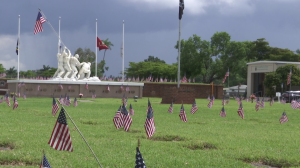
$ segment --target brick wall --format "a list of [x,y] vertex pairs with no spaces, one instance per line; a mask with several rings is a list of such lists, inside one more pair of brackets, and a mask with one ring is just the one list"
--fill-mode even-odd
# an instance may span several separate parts
[[6,91],[3,90],[8,89],[7,79],[0,79],[0,95],[5,95]]
[[[178,88],[176,83],[171,84],[161,83],[144,83],[143,96],[144,97],[160,97],[165,99],[163,100],[168,100],[167,103],[172,96],[175,98],[178,93],[194,94],[196,96],[192,99],[197,98],[207,98],[209,94],[210,95],[212,90],[212,86],[210,85],[196,84],[180,84],[180,88],[175,90],[174,88]],[[216,99],[222,99],[223,97],[223,85],[213,85],[213,92]],[[177,93],[174,95],[171,93],[172,90]],[[166,99],[168,95],[169,95],[172,94],[168,99]]]

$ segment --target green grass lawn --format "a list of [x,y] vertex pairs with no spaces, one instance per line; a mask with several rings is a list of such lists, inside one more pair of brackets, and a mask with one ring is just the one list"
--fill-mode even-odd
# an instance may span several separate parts
[[[300,133],[299,129],[300,111],[292,109],[288,104],[284,105],[276,102],[271,108],[267,102],[265,107],[256,112],[254,103],[243,101],[245,119],[241,119],[237,113],[239,105],[232,99],[229,104],[225,106],[227,117],[223,118],[219,116],[221,108],[221,100],[216,100],[211,110],[207,106],[208,102],[205,98],[196,100],[199,110],[194,114],[190,114],[191,104],[184,105],[187,116],[188,123],[182,122],[179,117],[180,107],[179,103],[175,105],[173,114],[168,113],[169,104],[160,104],[162,98],[150,98],[154,112],[156,131],[152,138],[148,139],[144,129],[148,98],[144,98],[134,102],[132,98],[128,100],[128,109],[131,102],[135,113],[130,131],[126,132],[122,129],[117,130],[113,123],[113,119],[122,99],[83,98],[83,100],[89,100],[93,102],[79,102],[77,107],[66,107],[66,109],[94,151],[103,167],[115,168],[113,167],[127,168],[135,166],[135,157],[138,138],[141,142],[140,150],[148,168],[214,167],[253,167],[250,162],[258,162],[278,167],[295,167],[300,166]],[[0,146],[12,146],[13,150],[0,151],[0,167],[8,167],[4,165],[20,165],[28,167],[38,167],[44,150],[47,158],[52,167],[99,167],[92,154],[70,120],[67,119],[70,129],[74,152],[58,151],[50,147],[48,143],[58,115],[52,117],[52,98],[29,98],[25,100],[18,98],[19,106],[15,111],[4,102],[0,106]],[[280,124],[279,119],[285,109],[289,119],[288,123]]]

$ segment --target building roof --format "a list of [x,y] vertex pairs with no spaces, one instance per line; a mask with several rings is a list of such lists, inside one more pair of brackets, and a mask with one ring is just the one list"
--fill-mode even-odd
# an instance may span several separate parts
[[[238,86],[233,86],[228,88],[231,90],[237,90],[238,88]],[[239,89],[244,90],[247,88],[247,85],[241,85]]]
[[294,62],[280,61],[258,61],[254,62],[250,62],[246,64],[248,65],[255,64],[263,64],[268,63],[283,64],[300,64],[300,62]]

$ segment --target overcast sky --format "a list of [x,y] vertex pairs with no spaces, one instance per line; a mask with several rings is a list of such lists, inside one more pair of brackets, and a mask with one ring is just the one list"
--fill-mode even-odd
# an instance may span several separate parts
[[[77,48],[89,48],[95,52],[96,24],[94,20],[98,19],[98,38],[103,39],[108,38],[114,45],[111,50],[106,51],[106,62],[110,69],[104,74],[117,76],[122,71],[122,63],[121,52],[123,21],[125,19],[125,40],[124,45],[125,67],[128,67],[129,63],[142,61],[152,55],[166,61],[169,64],[175,63],[178,52],[174,47],[179,37],[179,26],[178,13],[179,0],[62,0],[53,0],[49,1],[43,0],[2,0],[0,4],[0,62],[7,69],[13,66],[17,67],[17,56],[15,51],[18,34],[18,15],[21,16],[20,70],[32,70],[41,69],[44,64],[57,68],[57,51],[58,39],[48,23],[43,24],[44,31],[34,35],[34,27],[38,12],[38,7],[42,10],[54,28],[58,32],[59,17],[61,17],[61,38],[64,43],[71,51],[73,55]],[[230,34],[232,41],[253,41],[259,38],[265,38],[272,47],[287,48],[293,51],[300,48],[300,9],[300,0],[185,0],[185,7],[182,19],[182,30],[181,37],[186,40],[194,34],[199,35],[201,39],[210,41],[211,36],[217,32],[225,31]],[[103,57],[103,51],[97,51],[99,62]]]

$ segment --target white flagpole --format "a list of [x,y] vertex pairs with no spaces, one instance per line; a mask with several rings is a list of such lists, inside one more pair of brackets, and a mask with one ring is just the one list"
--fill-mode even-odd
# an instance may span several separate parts
[[61,17],[59,17],[59,29],[58,40],[59,38],[58,45],[58,53],[61,53],[60,46],[61,46],[60,37],[60,25]]
[[97,78],[97,18],[96,20],[96,42],[95,55],[96,56],[95,63],[95,75]]
[[19,62],[20,48],[20,16],[19,14],[19,18],[18,31],[18,43],[17,41],[18,45],[17,48],[18,46],[18,69],[17,67],[18,71],[17,69],[18,73],[17,76],[17,80],[19,80]]
[[123,19],[123,39],[122,48],[123,52],[121,53],[123,53],[122,62],[122,80],[124,83],[124,23],[125,23]]

